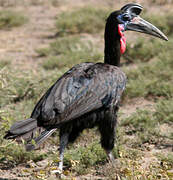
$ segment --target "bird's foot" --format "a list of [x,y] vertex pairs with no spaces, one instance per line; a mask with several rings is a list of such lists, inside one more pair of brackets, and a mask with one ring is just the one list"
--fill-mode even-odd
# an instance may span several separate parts
[[53,174],[62,174],[64,172],[60,169],[58,168],[51,171]]
[[116,168],[121,166],[120,160],[119,159],[115,159],[111,151],[106,151],[108,158],[108,160],[111,166],[113,166],[115,168],[116,166]]
[[115,161],[115,159],[111,151],[106,151],[108,158],[109,162],[113,164]]
[[61,179],[65,179],[67,177],[63,174],[63,170],[61,168],[57,167],[55,168],[57,169],[52,170],[51,173],[55,175],[57,175],[55,176]]

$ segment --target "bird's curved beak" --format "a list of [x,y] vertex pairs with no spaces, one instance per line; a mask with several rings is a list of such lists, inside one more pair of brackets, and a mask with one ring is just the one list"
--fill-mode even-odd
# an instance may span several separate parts
[[149,34],[151,35],[162,39],[168,41],[168,38],[156,27],[150,23],[143,19],[139,16],[135,16],[137,17],[134,17],[131,21],[126,24],[125,29],[126,30],[136,31],[139,32]]

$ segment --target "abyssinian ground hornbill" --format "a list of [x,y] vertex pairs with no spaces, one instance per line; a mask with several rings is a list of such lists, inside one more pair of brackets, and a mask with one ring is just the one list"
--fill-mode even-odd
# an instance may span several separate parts
[[[92,128],[97,125],[101,135],[101,144],[108,156],[109,160],[113,161],[113,156],[111,152],[114,146],[115,129],[117,120],[117,113],[119,101],[123,91],[124,91],[126,82],[126,76],[118,67],[120,63],[120,57],[122,53],[124,53],[126,46],[126,40],[123,31],[130,30],[145,33],[158,37],[165,40],[168,40],[166,36],[157,28],[148,22],[142,19],[139,15],[142,10],[142,6],[137,4],[132,3],[126,5],[119,10],[111,13],[107,19],[105,30],[105,51],[104,63],[83,63],[76,65],[59,78],[51,88],[44,94],[35,107],[29,119],[19,121],[12,125],[12,126],[5,136],[5,138],[18,140],[22,138],[28,142],[26,146],[26,150],[32,150],[50,136],[54,132],[58,129],[60,129],[60,159],[59,168],[62,172],[63,164],[63,156],[65,148],[69,142],[73,142],[84,128]],[[36,140],[34,144],[30,143],[32,139]],[[35,137],[36,132],[40,133],[38,137]]]

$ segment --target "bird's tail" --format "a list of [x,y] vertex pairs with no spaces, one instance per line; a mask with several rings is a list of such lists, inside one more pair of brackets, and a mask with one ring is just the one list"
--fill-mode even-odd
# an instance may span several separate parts
[[41,135],[36,138],[34,138],[34,142],[31,142],[27,143],[25,147],[27,151],[29,151],[33,150],[37,147],[42,143],[50,136],[58,129],[56,128],[54,129],[48,130],[44,130],[41,134]]
[[[26,145],[26,150],[32,150],[34,149],[48,138],[56,129],[47,130],[41,127],[38,127],[37,124],[37,120],[32,118],[27,118],[29,119],[22,120],[17,122],[12,125],[9,131],[7,131],[6,135],[3,137],[6,139],[14,139],[18,142],[20,142],[23,140],[28,143]],[[35,141],[32,141],[33,140]],[[33,142],[35,143],[32,143]]]

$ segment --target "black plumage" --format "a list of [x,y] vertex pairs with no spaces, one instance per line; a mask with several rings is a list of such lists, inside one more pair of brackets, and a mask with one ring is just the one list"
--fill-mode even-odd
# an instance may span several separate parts
[[[92,128],[97,125],[101,135],[101,144],[107,153],[110,160],[114,160],[111,152],[114,146],[115,130],[117,119],[117,110],[118,112],[120,98],[125,88],[126,82],[126,75],[117,67],[120,63],[122,36],[124,31],[129,29],[146,33],[165,39],[167,38],[156,28],[152,33],[149,30],[154,27],[147,24],[145,29],[141,31],[140,26],[134,25],[134,19],[138,16],[142,9],[141,5],[133,4],[128,4],[118,11],[111,13],[107,20],[105,30],[105,59],[104,63],[83,63],[75,66],[68,71],[61,77],[55,83],[42,97],[35,107],[29,119],[20,121],[14,124],[4,137],[8,139],[17,139],[24,138],[28,143],[25,149],[32,150],[36,146],[30,143],[31,139],[35,139],[37,146],[51,135],[55,130],[60,129],[60,163],[59,167],[62,171],[63,163],[63,156],[64,150],[68,143],[74,141],[85,128]],[[40,137],[35,137],[36,131],[39,131]],[[119,24],[123,25],[120,30]]]

